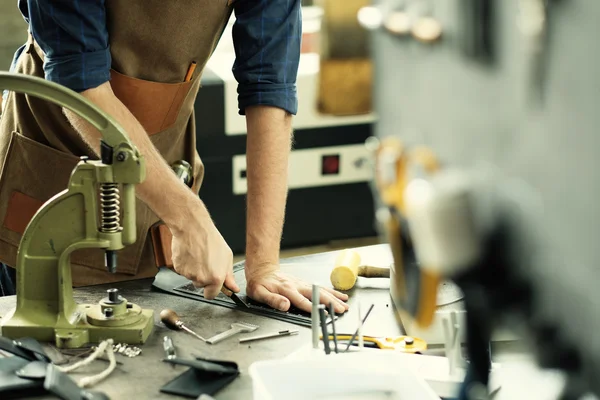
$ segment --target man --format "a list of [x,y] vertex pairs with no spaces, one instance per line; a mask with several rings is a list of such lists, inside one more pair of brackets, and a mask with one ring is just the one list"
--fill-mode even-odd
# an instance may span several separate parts
[[[215,298],[224,282],[233,291],[239,291],[232,274],[232,252],[212,221],[198,194],[204,171],[195,149],[194,101],[200,85],[201,72],[215,47],[232,12],[237,16],[233,32],[236,54],[233,71],[239,83],[239,113],[246,116],[247,134],[248,194],[246,264],[247,293],[254,299],[284,311],[292,305],[309,312],[311,307],[311,289],[308,283],[282,273],[279,268],[279,249],[287,192],[287,164],[291,141],[291,117],[297,110],[295,83],[299,59],[301,32],[300,0],[181,0],[174,2],[155,0],[77,0],[56,2],[51,0],[19,0],[19,7],[29,26],[29,41],[17,53],[12,70],[18,73],[42,76],[80,93],[110,115],[122,125],[147,161],[147,178],[137,189],[138,242],[119,252],[118,274],[107,274],[101,252],[88,250],[74,253],[72,257],[73,281],[76,286],[152,276],[156,273],[154,253],[161,243],[167,243],[166,254],[172,249],[172,268],[204,289],[206,298]],[[19,240],[30,218],[44,201],[67,186],[69,174],[80,156],[98,157],[100,134],[73,113],[29,96],[12,93],[6,97],[0,128],[0,214],[0,261],[14,267]],[[193,166],[192,191],[177,179],[169,165],[184,159]],[[318,302],[333,302],[338,312],[347,311],[346,294],[324,289]],[[6,267],[3,286],[14,281],[13,269]],[[169,229],[150,229],[161,222]]]

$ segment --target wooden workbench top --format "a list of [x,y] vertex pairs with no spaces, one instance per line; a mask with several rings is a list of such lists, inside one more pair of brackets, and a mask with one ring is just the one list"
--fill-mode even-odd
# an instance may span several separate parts
[[[252,383],[248,371],[249,366],[255,361],[283,358],[301,347],[311,344],[311,329],[222,307],[150,290],[152,280],[140,280],[110,285],[102,285],[76,289],[74,295],[77,303],[95,303],[104,297],[106,289],[114,287],[119,289],[123,297],[143,307],[155,310],[154,330],[146,344],[139,346],[143,351],[141,355],[134,358],[117,355],[117,360],[122,362],[109,378],[92,389],[105,392],[111,399],[174,399],[179,397],[159,393],[159,388],[189,367],[174,366],[161,362],[163,358],[162,337],[170,335],[177,349],[178,356],[188,358],[199,356],[238,362],[241,374],[235,381],[214,396],[217,399],[252,399]],[[363,314],[371,303],[375,306],[364,328],[364,335],[397,335],[402,333],[396,321],[389,295],[389,281],[379,279],[368,281],[361,281],[351,293],[350,311],[336,322],[337,334],[354,332],[358,320],[357,305],[359,300]],[[232,322],[247,322],[259,325],[259,329],[250,335],[265,333],[287,329],[299,329],[299,335],[271,339],[245,344],[238,344],[239,335],[215,345],[208,345],[186,333],[170,331],[159,322],[158,315],[163,308],[170,308],[176,311],[187,326],[205,338],[228,329]],[[358,248],[363,262],[373,265],[388,266],[393,260],[387,244]],[[281,263],[293,269],[293,264],[304,264],[313,263],[329,269],[333,267],[335,252],[283,259]],[[15,304],[15,296],[0,298],[0,316],[6,314]],[[106,368],[107,363],[97,362],[85,372],[92,374]]]

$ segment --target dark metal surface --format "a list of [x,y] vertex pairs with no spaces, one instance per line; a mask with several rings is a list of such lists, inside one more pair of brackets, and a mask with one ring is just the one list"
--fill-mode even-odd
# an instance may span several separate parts
[[[221,360],[235,361],[239,366],[241,373],[239,377],[215,396],[217,400],[251,399],[252,388],[248,368],[254,361],[282,358],[311,343],[310,329],[226,308],[179,297],[151,291],[151,280],[141,280],[122,283],[75,289],[75,297],[78,302],[95,302],[106,295],[106,289],[113,287],[118,288],[123,297],[144,307],[155,310],[154,330],[146,344],[142,346],[142,354],[134,358],[117,355],[117,360],[122,362],[108,379],[92,389],[106,392],[113,399],[174,399],[178,397],[159,393],[159,388],[183,372],[187,367],[169,365],[161,361],[165,356],[163,346],[163,336],[168,335],[172,338],[179,358],[190,358],[196,356]],[[359,278],[357,286],[350,294],[350,311],[336,322],[337,333],[354,332],[358,323],[357,308],[359,302],[364,313],[370,304],[376,304],[363,329],[365,335],[381,336],[402,334],[398,327],[389,297],[389,280],[373,278]],[[259,329],[250,335],[288,329],[299,329],[299,334],[247,344],[240,344],[237,337],[231,338],[216,345],[205,344],[185,332],[168,330],[159,320],[159,312],[165,308],[170,308],[176,311],[189,328],[206,337],[225,331],[235,322],[247,322],[258,325]],[[283,260],[283,269],[291,273],[307,265],[319,268],[322,273],[320,283],[329,286],[328,275],[334,263],[336,253],[332,252]],[[362,260],[372,265],[388,266],[392,259],[388,245],[358,248]],[[0,298],[0,315],[5,315],[15,303],[15,297]],[[92,374],[106,368],[106,363],[98,362],[85,372]],[[73,374],[77,379],[81,374]]]

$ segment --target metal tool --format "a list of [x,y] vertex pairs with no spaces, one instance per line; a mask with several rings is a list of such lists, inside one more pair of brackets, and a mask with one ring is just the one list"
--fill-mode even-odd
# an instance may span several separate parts
[[180,161],[175,162],[171,167],[180,181],[183,182],[186,186],[191,187],[193,178],[193,170],[191,166],[187,161],[183,160],[178,160]]
[[255,331],[259,326],[247,323],[232,323],[230,329],[226,331],[212,337],[207,340],[207,343],[212,344],[216,344],[236,334],[241,333],[247,333]]
[[163,350],[164,348],[166,358],[170,360],[176,358],[176,352],[172,339],[168,336],[164,336],[163,341]]
[[136,357],[142,353],[141,349],[137,347],[131,347],[124,343],[113,344],[113,352],[116,353],[126,356],[131,358]]
[[176,312],[170,309],[163,309],[160,314],[160,318],[164,325],[171,329],[176,330],[183,330],[201,340],[205,343],[207,340],[190,329],[186,327],[179,317]]
[[319,347],[319,320],[318,307],[319,303],[318,299],[320,298],[319,293],[319,286],[314,284],[312,286],[312,307],[311,318],[312,336],[313,348],[318,349]]
[[335,321],[335,312],[333,302],[330,302],[329,307],[329,312],[332,317],[331,322],[333,336],[334,346],[334,350],[337,355],[338,353],[338,343],[336,334]]
[[[359,300],[357,308],[358,313],[357,314],[358,322],[358,326],[357,333],[358,331],[359,350],[362,350],[364,346],[363,333],[363,326],[364,322],[362,320],[362,315],[361,311],[362,311],[361,305]],[[346,352],[348,349],[347,347]]]
[[357,329],[350,339],[350,340],[345,350],[346,353],[350,347],[358,334],[361,332],[362,328],[368,317],[374,307],[374,304],[371,304],[364,318],[361,320]]
[[[365,344],[365,347],[375,347],[384,350],[395,350],[407,353],[418,353],[427,350],[427,343],[422,339],[409,336],[381,337],[367,336],[363,336],[363,340]],[[337,335],[337,338],[332,335],[328,335],[330,340],[336,339],[341,342],[350,342],[352,335],[344,333]]]
[[236,304],[237,305],[242,307],[249,308],[249,305],[244,302],[236,293],[229,289],[224,285],[223,285],[221,289],[221,292],[233,300]]
[[280,331],[256,336],[243,338],[239,339],[239,343],[244,343],[254,341],[278,337],[295,335],[298,334],[298,330],[284,330]]
[[329,341],[329,337],[327,329],[327,317],[325,311],[325,306],[323,305],[319,305],[318,309],[319,311],[319,315],[321,327],[323,338],[325,354],[329,355],[331,351],[330,348]]
[[0,72],[0,88],[33,96],[70,110],[85,120],[102,134],[100,160],[90,160],[85,157],[75,166],[66,189],[50,199],[38,210],[29,223],[21,239],[16,263],[17,279],[17,306],[2,321],[2,335],[11,338],[30,337],[43,342],[54,342],[58,348],[77,348],[89,343],[98,343],[107,338],[112,338],[115,342],[144,343],[153,329],[153,310],[145,310],[113,293],[97,304],[77,305],[73,299],[70,257],[75,250],[94,248],[105,250],[106,268],[113,274],[116,270],[116,252],[136,241],[135,185],[143,182],[145,175],[145,161],[121,127],[109,116],[84,97],[69,89],[41,78],[19,74]]

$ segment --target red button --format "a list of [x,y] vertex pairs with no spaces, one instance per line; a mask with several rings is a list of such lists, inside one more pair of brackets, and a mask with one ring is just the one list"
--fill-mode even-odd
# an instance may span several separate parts
[[340,160],[340,155],[324,155],[322,158],[322,175],[332,175],[339,174]]

